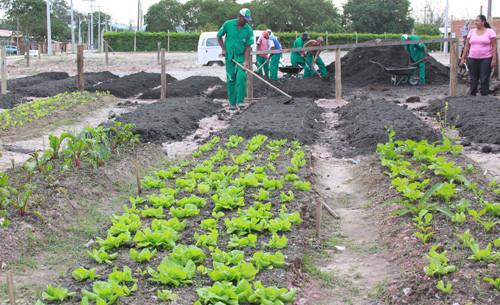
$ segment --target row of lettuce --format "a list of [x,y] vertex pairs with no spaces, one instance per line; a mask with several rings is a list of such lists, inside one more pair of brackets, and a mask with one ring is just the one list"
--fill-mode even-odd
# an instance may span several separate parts
[[[297,290],[267,286],[255,279],[264,270],[282,267],[285,263],[285,255],[280,251],[288,246],[288,235],[302,220],[298,210],[297,198],[303,192],[310,191],[310,183],[300,179],[300,175],[306,172],[303,168],[306,163],[304,151],[298,142],[284,140],[268,141],[266,136],[258,135],[247,141],[235,134],[224,142],[217,136],[192,153],[193,159],[180,161],[178,166],[172,164],[140,179],[146,195],[131,197],[123,207],[124,214],[111,216],[112,223],[105,238],[97,238],[98,248],[86,252],[95,263],[112,265],[122,251],[128,252],[127,264],[120,271],[115,265],[108,275],[96,275],[97,268],[77,268],[72,274],[74,279],[89,284],[89,289],[81,289],[82,304],[113,304],[121,297],[134,297],[134,291],[140,290],[145,281],[158,283],[156,298],[166,301],[179,299],[176,288],[182,293],[183,286],[193,292],[193,285],[199,298],[195,304],[238,304],[248,302],[254,304],[285,304],[293,302]],[[61,287],[49,286],[42,296],[48,301],[62,301],[77,294]],[[199,277],[207,277],[214,283],[210,286],[198,287]],[[150,265],[161,252],[165,255],[157,265]],[[186,227],[197,227],[194,233],[185,231]],[[107,277],[107,281],[97,280],[98,276]],[[230,236],[229,240],[220,237]],[[37,304],[44,304],[39,299]]]
[[[449,264],[450,260],[447,256],[448,250],[454,250],[458,258],[477,262],[481,261],[498,264],[500,252],[494,250],[500,248],[500,237],[494,233],[500,214],[500,202],[490,201],[500,194],[497,180],[490,183],[487,190],[480,189],[478,183],[465,178],[475,172],[474,166],[470,164],[465,168],[456,165],[449,159],[459,155],[464,147],[460,145],[454,145],[452,140],[445,136],[443,130],[443,141],[431,144],[424,140],[417,142],[411,140],[401,141],[392,141],[395,134],[389,127],[389,143],[378,144],[377,151],[383,166],[388,169],[385,173],[392,178],[391,184],[399,193],[401,198],[388,200],[382,205],[400,204],[390,215],[409,215],[413,218],[414,234],[423,244],[433,242],[425,256],[429,263],[422,270],[427,276],[439,278],[457,270],[457,266]],[[500,289],[500,279],[497,267],[494,271],[486,268],[485,274],[481,279]],[[452,281],[439,280],[435,287],[443,292],[452,293]],[[447,228],[456,239],[451,245],[443,245],[439,243]],[[465,257],[461,257],[457,249],[464,252]],[[474,233],[481,236],[481,238],[474,237]]]

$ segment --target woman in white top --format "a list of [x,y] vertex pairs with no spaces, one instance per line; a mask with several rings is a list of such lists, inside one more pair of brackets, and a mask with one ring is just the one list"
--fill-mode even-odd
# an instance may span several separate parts
[[474,96],[477,94],[478,82],[481,81],[481,88],[480,93],[484,96],[488,94],[489,90],[489,80],[492,67],[493,69],[497,64],[497,41],[495,32],[488,23],[484,15],[478,15],[474,21],[476,28],[471,30],[468,34],[465,49],[462,56],[460,66],[464,65],[467,54],[469,54],[468,64],[470,76],[470,94]]

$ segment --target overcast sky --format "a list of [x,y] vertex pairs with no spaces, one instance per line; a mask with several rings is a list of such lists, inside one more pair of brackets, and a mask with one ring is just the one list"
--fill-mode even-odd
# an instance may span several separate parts
[[[101,6],[101,11],[111,15],[113,19],[120,23],[129,24],[137,24],[137,18],[138,0],[94,0],[93,5],[96,11],[98,10],[97,6]],[[483,5],[483,14],[486,15],[488,0],[449,0],[449,17],[453,16],[454,19],[469,18],[474,18],[480,11],[480,6]],[[426,2],[434,12],[444,12],[446,3],[446,0],[410,0],[413,9],[412,16],[423,21],[424,9]],[[90,1],[77,0],[73,0],[73,4],[75,9],[86,14],[90,12]],[[500,17],[500,0],[492,0],[493,6],[491,15]],[[140,0],[144,15],[150,6],[155,3],[159,2],[159,0]],[[333,0],[334,5],[340,8],[348,0]],[[68,4],[72,0],[66,0]],[[249,1],[237,1],[243,3]],[[187,2],[182,0],[179,2]]]

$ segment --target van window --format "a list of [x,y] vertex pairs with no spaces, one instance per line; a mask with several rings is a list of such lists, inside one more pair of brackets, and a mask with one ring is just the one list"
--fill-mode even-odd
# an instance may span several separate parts
[[219,44],[217,38],[208,38],[206,41],[206,46],[219,46]]

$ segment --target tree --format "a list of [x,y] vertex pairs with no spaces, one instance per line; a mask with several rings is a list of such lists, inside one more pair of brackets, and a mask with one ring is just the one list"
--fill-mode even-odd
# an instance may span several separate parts
[[193,31],[204,28],[219,29],[225,21],[237,18],[239,10],[244,6],[236,3],[236,0],[225,0],[221,1],[217,0],[191,0],[186,2],[183,7],[185,11],[184,25],[186,30]]
[[385,32],[392,33],[403,33],[412,31],[414,19],[409,16],[410,0],[348,0],[344,5],[344,15],[351,26],[352,30],[363,33],[373,33],[380,34]]
[[145,22],[147,25],[146,31],[151,32],[165,32],[168,30],[172,31],[176,31],[178,26],[182,26],[185,15],[182,5],[178,1],[172,0],[161,0],[161,1],[151,6],[148,11],[144,17]]
[[414,29],[414,33],[417,35],[423,35],[438,36],[441,34],[439,28],[434,24],[424,24],[416,23]]
[[340,22],[340,16],[336,8],[331,1],[325,0],[253,0],[248,6],[252,13],[252,24],[265,24],[275,31],[310,31],[321,25],[326,25],[325,22],[332,21],[332,23],[336,23]]

